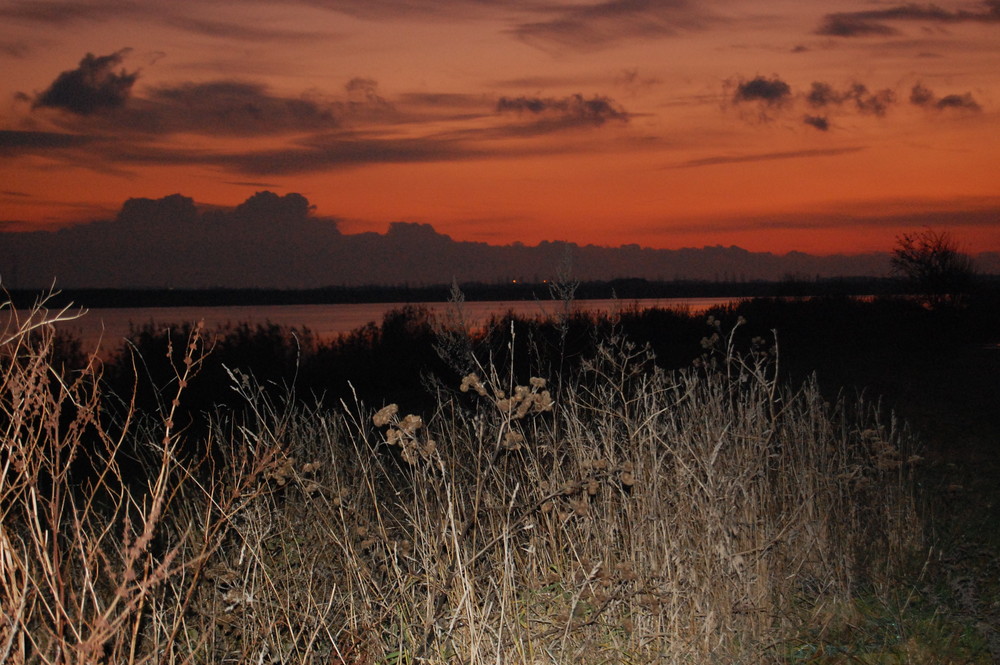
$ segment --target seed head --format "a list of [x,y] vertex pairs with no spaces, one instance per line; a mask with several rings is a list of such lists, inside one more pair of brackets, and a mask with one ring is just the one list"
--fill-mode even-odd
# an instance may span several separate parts
[[373,419],[374,426],[381,427],[389,424],[398,412],[398,405],[393,403],[384,407],[374,414]]
[[399,423],[399,428],[405,432],[411,434],[417,431],[424,425],[421,417],[417,415],[409,414]]
[[470,373],[461,380],[460,390],[463,392],[467,392],[471,389],[481,396],[486,396],[487,392],[481,380],[476,373]]
[[519,450],[524,439],[523,435],[516,431],[510,430],[504,436],[503,443],[503,447],[508,450]]

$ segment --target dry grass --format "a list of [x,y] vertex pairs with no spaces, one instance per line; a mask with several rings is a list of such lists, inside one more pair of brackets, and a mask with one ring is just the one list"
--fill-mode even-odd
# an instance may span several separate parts
[[[360,403],[315,410],[270,401],[250,377],[232,374],[249,407],[245,418],[217,418],[210,431],[214,459],[184,461],[177,453],[181,438],[167,410],[157,423],[103,422],[95,365],[68,383],[47,364],[52,327],[22,324],[4,334],[2,412],[4,443],[0,481],[0,611],[0,663],[524,663],[752,663],[790,660],[787,644],[807,626],[819,626],[858,589],[883,587],[921,538],[907,479],[909,438],[865,404],[824,404],[814,383],[792,393],[773,379],[776,350],[761,341],[741,356],[719,325],[707,339],[702,366],[671,374],[655,368],[649,353],[613,336],[577,377],[552,391],[541,376],[515,380],[510,370],[483,362],[424,419],[387,406],[375,412]],[[125,443],[153,451],[141,482],[125,477],[117,460]],[[203,351],[196,331],[172,389],[182,392]],[[69,474],[70,460],[86,452],[94,462],[82,483]]]

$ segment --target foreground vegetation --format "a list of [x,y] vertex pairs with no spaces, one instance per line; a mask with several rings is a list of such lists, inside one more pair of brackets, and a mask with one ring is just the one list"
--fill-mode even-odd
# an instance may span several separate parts
[[[926,498],[941,483],[955,484],[948,466],[922,470],[918,437],[879,405],[845,392],[835,399],[789,357],[807,348],[791,324],[791,350],[729,311],[699,322],[677,313],[625,313],[596,323],[567,315],[547,325],[506,319],[473,336],[457,321],[433,322],[410,310],[328,347],[274,328],[225,330],[216,340],[196,326],[170,335],[144,330],[105,368],[60,339],[43,304],[3,332],[0,413],[4,444],[0,459],[0,663],[445,663],[678,663],[991,662],[991,632],[982,611],[990,560],[961,568],[941,555],[949,533]],[[889,318],[925,316],[902,304]],[[660,330],[649,346],[641,342],[643,328]],[[956,489],[952,507],[970,498]],[[854,304],[827,303],[827,313]],[[254,372],[253,361],[276,360]],[[768,315],[783,320],[780,303]]]

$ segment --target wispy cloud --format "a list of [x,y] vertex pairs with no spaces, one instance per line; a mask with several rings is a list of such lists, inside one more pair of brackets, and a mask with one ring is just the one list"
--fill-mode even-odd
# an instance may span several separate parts
[[25,41],[0,41],[0,54],[13,58],[22,59],[28,56],[32,49]]
[[189,83],[152,89],[144,99],[134,107],[124,120],[127,126],[140,131],[167,134],[185,132],[209,135],[252,136],[277,135],[307,131],[327,130],[339,125],[338,108],[333,104],[306,97],[289,97],[273,95],[262,85],[238,81],[212,81],[203,83]]
[[608,97],[596,96],[588,99],[578,93],[564,98],[514,97],[500,97],[496,107],[498,112],[503,113],[511,112],[538,116],[545,115],[553,115],[571,124],[587,124],[600,125],[610,120],[628,122],[629,114]]
[[690,160],[669,168],[691,168],[739,163],[822,157],[828,157],[859,152],[865,147],[844,147],[846,148],[822,149],[815,149],[762,153],[746,155],[726,155]]
[[55,132],[6,130],[0,130],[0,154],[9,155],[31,152],[40,152],[84,146],[93,141],[92,137]]
[[530,8],[536,4],[531,0],[399,0],[292,0],[293,2],[333,11],[368,20],[390,20],[394,21],[415,19],[438,18],[444,20],[464,19],[478,16],[501,9],[520,8]]
[[[562,149],[548,141],[531,141],[551,135],[572,136],[572,130],[627,123],[631,115],[609,96],[511,97],[429,92],[403,94],[393,98],[383,95],[375,78],[351,77],[338,93],[311,92],[297,97],[276,94],[262,84],[238,80],[215,80],[148,87],[135,96],[130,93],[138,73],[114,72],[126,54],[124,50],[108,56],[86,56],[77,69],[60,74],[46,92],[36,96],[31,111],[40,123],[47,121],[65,131],[31,132],[8,130],[0,133],[0,150],[5,154],[45,153],[84,169],[120,173],[144,165],[209,166],[251,178],[320,172],[376,164],[420,163],[506,157],[574,149],[574,141],[562,139]],[[231,138],[249,139],[236,148]],[[193,134],[204,138],[193,145],[189,138]],[[441,121],[456,123],[443,131]],[[520,139],[516,146],[505,143],[510,138]]]
[[276,42],[318,41],[331,38],[331,33],[311,30],[289,30],[264,26],[258,23],[250,23],[243,21],[219,21],[195,18],[184,14],[166,14],[162,19],[165,24],[192,33],[217,38],[259,42]]
[[700,30],[724,20],[705,9],[705,4],[686,0],[607,0],[593,4],[579,4],[538,6],[539,11],[550,15],[542,20],[519,23],[510,32],[524,41],[545,46],[553,45],[575,49],[600,49],[631,39],[671,37],[689,31]]
[[1000,0],[988,0],[980,4],[982,8],[977,11],[960,10],[950,11],[931,4],[923,5],[915,4],[901,5],[884,9],[852,12],[840,12],[827,14],[815,32],[820,35],[846,37],[895,35],[899,31],[889,23],[901,21],[914,21],[936,23],[959,23],[963,22],[986,23],[1000,23]]
[[84,2],[69,0],[13,0],[0,7],[0,18],[17,21],[62,26],[82,21],[102,21],[129,15],[141,10],[137,3],[126,0],[95,0]]
[[125,19],[154,23],[172,27],[190,33],[209,37],[259,42],[318,40],[330,37],[330,33],[316,30],[290,30],[265,25],[241,18],[238,13],[226,13],[230,19],[214,20],[196,15],[211,4],[188,0],[174,0],[170,2],[142,2],[131,0],[13,0],[0,8],[0,18],[21,23],[33,23],[55,27],[63,27],[76,24],[97,23]]
[[328,137],[312,137],[306,144],[273,150],[207,155],[189,155],[190,159],[213,164],[241,174],[270,176],[317,172],[375,164],[393,164],[459,161],[490,156],[489,152],[461,142],[435,137],[408,139],[370,138],[349,138],[333,135]]

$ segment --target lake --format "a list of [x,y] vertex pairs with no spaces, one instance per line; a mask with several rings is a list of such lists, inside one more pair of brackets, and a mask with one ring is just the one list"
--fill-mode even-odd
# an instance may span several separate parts
[[[408,304],[425,307],[439,317],[455,305],[448,303],[383,303],[201,307],[102,308],[88,311],[75,320],[60,324],[60,329],[80,338],[86,351],[99,345],[106,351],[117,349],[132,327],[150,324],[161,327],[203,321],[209,330],[223,326],[244,323],[252,325],[271,323],[287,327],[308,328],[319,340],[328,341],[372,322],[381,322],[385,314]],[[529,301],[466,301],[462,306],[462,313],[467,325],[473,328],[484,325],[491,317],[511,312],[522,317],[550,317],[560,313],[563,302],[551,300]],[[739,299],[723,298],[679,298],[620,300],[575,300],[571,305],[574,312],[605,313],[623,309],[678,308],[695,313]]]

